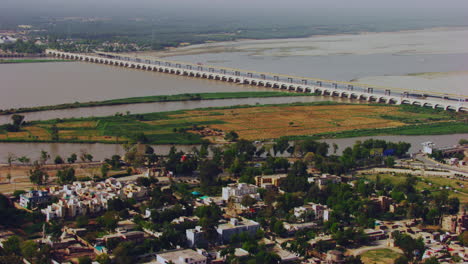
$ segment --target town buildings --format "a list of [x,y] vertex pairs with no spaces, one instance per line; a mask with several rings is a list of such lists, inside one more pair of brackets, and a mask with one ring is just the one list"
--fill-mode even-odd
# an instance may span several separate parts
[[260,199],[260,197],[258,193],[258,187],[254,185],[245,183],[237,183],[233,184],[230,184],[226,187],[222,187],[222,196],[223,200],[229,200],[231,197],[236,202],[240,202],[242,198],[246,195],[249,195],[258,200]]
[[46,217],[47,221],[58,218],[72,218],[81,215],[94,215],[103,211],[107,210],[109,201],[113,199],[131,199],[140,200],[146,197],[147,193],[147,187],[137,186],[133,184],[124,184],[112,178],[110,178],[103,182],[95,182],[91,181],[83,182],[75,182],[70,185],[65,185],[61,187],[55,187],[51,188],[51,194],[59,198],[58,202],[51,205],[41,211]]
[[287,174],[276,174],[274,175],[263,175],[255,176],[255,185],[262,188],[268,188],[271,186],[279,187],[281,183],[281,181],[285,179],[287,176]]
[[49,203],[51,201],[51,197],[47,191],[37,191],[33,190],[26,193],[20,195],[19,203],[21,207],[28,208],[34,208],[40,205]]
[[[229,222],[219,224],[216,230],[218,234],[218,243],[226,243],[230,241],[234,234],[247,233],[253,237],[260,228],[260,224],[252,220],[241,218],[240,220],[236,218],[231,218]],[[206,244],[205,234],[205,230],[204,232],[199,225],[193,229],[186,229],[186,235],[189,248],[190,247],[197,247]]]
[[184,249],[182,250],[176,250],[163,252],[156,255],[156,260],[157,260],[156,264],[165,264],[169,263],[180,264],[206,264],[207,262],[207,257],[206,257],[199,253],[193,250],[189,249]]
[[296,207],[294,209],[294,216],[299,219],[301,219],[305,218],[307,214],[312,213],[314,219],[308,219],[311,220],[319,220],[328,221],[330,216],[331,210],[325,205],[318,204],[314,203],[309,203],[302,206]]

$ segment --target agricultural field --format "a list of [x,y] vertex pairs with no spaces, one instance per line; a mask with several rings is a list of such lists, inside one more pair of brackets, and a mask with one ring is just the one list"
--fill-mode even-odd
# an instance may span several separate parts
[[[434,191],[445,189],[448,187],[450,197],[457,197],[462,204],[468,204],[468,181],[463,181],[463,180],[447,178],[443,177],[427,176],[428,177],[417,177],[418,181],[415,187],[419,190],[425,190],[423,189]],[[379,174],[382,181],[388,181],[393,184],[397,184],[404,183],[407,177],[406,175],[398,174]],[[363,176],[368,180],[375,181],[377,176],[376,174]]]
[[[285,136],[290,137],[349,137],[367,135],[390,134],[404,134],[407,130],[414,134],[427,134],[450,133],[468,133],[468,126],[465,120],[467,114],[399,106],[355,104],[343,104],[328,102],[304,103],[273,105],[241,106],[174,111],[170,112],[73,119],[30,122],[21,128],[20,132],[8,132],[6,126],[0,126],[0,141],[15,142],[88,142],[123,143],[132,140],[155,144],[195,144],[200,143],[204,140],[220,143],[224,142],[224,134],[233,131],[237,132],[240,138],[250,140],[260,140],[273,139]],[[56,126],[58,135],[58,140],[52,135]]]
[[401,256],[402,255],[390,249],[377,249],[375,250],[371,250],[366,252],[361,255],[361,259],[364,264],[392,264],[397,258]]

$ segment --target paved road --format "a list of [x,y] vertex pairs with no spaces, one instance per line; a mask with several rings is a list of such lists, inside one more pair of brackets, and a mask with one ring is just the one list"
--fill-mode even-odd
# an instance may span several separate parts
[[427,157],[425,154],[419,153],[415,155],[414,158],[422,162],[427,168],[440,169],[445,169],[459,172],[466,173],[468,172],[468,169],[452,166],[446,164],[440,163]]

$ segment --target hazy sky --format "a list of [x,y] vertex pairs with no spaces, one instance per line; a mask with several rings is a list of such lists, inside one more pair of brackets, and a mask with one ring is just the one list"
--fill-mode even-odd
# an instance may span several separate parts
[[258,8],[260,7],[297,9],[306,8],[418,8],[422,7],[427,8],[453,8],[455,9],[466,8],[468,13],[468,0],[368,0],[1,0],[3,8],[19,7],[26,8],[34,8],[39,6],[46,7],[50,6],[67,8],[68,7],[82,7],[86,8],[99,7],[117,8],[120,7],[147,8],[170,7],[194,7],[205,8],[210,6],[219,8],[228,7]]

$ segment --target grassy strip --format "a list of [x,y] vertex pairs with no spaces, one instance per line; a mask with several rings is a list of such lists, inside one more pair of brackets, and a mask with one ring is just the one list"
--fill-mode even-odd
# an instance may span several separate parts
[[0,64],[7,64],[26,63],[36,63],[53,62],[66,62],[71,60],[52,59],[7,59],[5,60],[0,60]]
[[315,139],[334,138],[345,138],[360,137],[371,136],[394,135],[414,136],[423,135],[438,135],[455,134],[468,133],[468,124],[464,123],[456,122],[441,122],[437,123],[427,124],[408,125],[400,127],[377,129],[370,129],[352,130],[335,133],[323,133],[314,135],[296,136],[291,136],[285,137],[291,140]]
[[114,105],[135,104],[142,103],[165,102],[183,101],[204,100],[227,99],[252,98],[280,97],[303,96],[312,96],[315,94],[307,93],[274,92],[233,92],[229,93],[211,93],[189,94],[154,96],[138,97],[126,98],[102,101],[88,102],[81,103],[79,102],[55,105],[34,107],[23,108],[3,110],[0,110],[0,115],[4,115],[22,113],[42,111],[68,109],[86,107],[111,106]]

